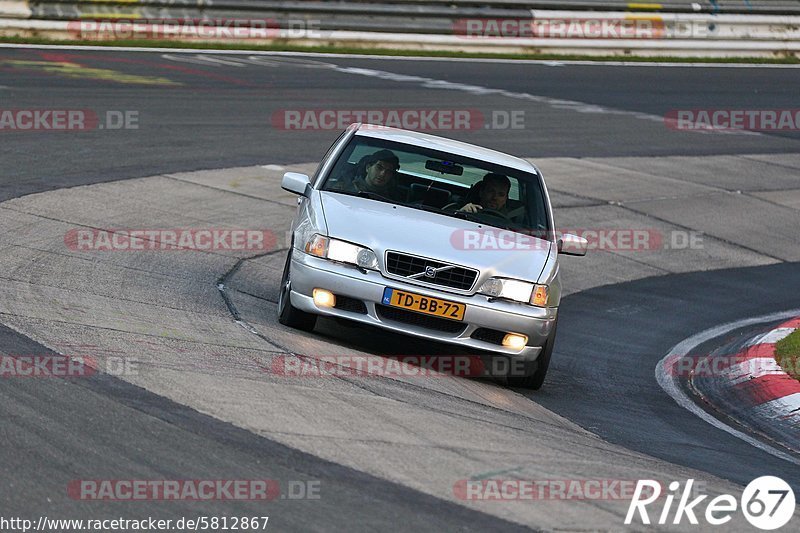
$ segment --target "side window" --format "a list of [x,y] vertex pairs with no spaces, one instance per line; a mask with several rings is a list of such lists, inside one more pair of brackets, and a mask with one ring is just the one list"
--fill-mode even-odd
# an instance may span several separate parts
[[331,144],[314,173],[311,182],[316,185],[318,179],[324,163],[328,160],[335,148],[346,134],[349,132],[346,130],[339,135],[335,141]]
[[520,191],[520,184],[518,180],[514,178],[510,178],[510,184],[511,184],[508,196],[510,200],[521,200]]
[[541,187],[538,181],[528,183],[526,187],[527,191],[529,216],[530,218],[529,224],[532,229],[539,230],[548,230],[548,225],[547,212]]
[[339,155],[336,162],[329,172],[325,182],[320,188],[324,190],[338,190],[347,189],[355,174],[355,168],[356,164],[350,162],[353,153],[357,147],[357,143],[350,141]]

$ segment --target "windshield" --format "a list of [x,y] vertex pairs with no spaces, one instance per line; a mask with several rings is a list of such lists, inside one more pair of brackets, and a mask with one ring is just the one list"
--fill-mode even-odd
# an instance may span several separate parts
[[400,204],[418,209],[466,219],[488,225],[530,234],[547,235],[549,225],[545,201],[539,178],[534,174],[456,155],[435,151],[412,145],[358,136],[354,136],[337,160],[321,189],[327,191],[360,196],[375,200]]

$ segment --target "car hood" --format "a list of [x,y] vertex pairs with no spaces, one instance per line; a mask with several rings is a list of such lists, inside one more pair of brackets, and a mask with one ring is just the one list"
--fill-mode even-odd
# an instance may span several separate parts
[[378,255],[381,269],[385,271],[385,251],[392,250],[477,269],[481,272],[476,287],[493,275],[537,282],[549,255],[552,242],[533,237],[457,218],[385,202],[331,192],[320,191],[325,220],[331,237],[368,247]]

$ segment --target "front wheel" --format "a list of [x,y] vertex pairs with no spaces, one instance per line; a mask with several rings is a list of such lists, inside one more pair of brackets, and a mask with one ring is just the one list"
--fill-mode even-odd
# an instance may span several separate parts
[[536,370],[531,374],[524,376],[509,376],[506,380],[507,384],[512,387],[523,388],[538,390],[542,387],[547,373],[556,337],[557,321],[537,360],[531,363],[536,365]]
[[291,291],[290,268],[293,248],[290,248],[286,261],[282,276],[278,304],[278,319],[281,324],[297,329],[310,332],[316,326],[317,315],[305,312],[294,307],[291,302]]

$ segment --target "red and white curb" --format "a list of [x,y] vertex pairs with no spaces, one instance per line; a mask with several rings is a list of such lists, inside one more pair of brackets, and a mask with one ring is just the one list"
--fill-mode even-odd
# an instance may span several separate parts
[[[718,389],[727,389],[723,401],[732,405],[738,419],[756,417],[760,419],[771,419],[779,423],[800,428],[800,382],[788,374],[780,367],[775,358],[776,343],[800,327],[800,318],[796,317],[763,334],[758,335],[747,342],[743,350],[725,358],[733,363],[723,369],[713,378],[720,381]],[[696,387],[695,376],[689,378],[690,386]]]
[[733,366],[728,374],[730,384],[738,393],[742,400],[752,407],[755,415],[790,423],[800,429],[800,381],[787,374],[778,364],[775,358],[775,344],[793,332],[800,326],[800,318],[795,318],[774,329],[755,338],[750,342],[745,354],[749,362]]
[[[798,465],[800,460],[788,451],[800,452],[800,383],[785,372],[775,361],[774,352],[776,343],[800,326],[800,309],[741,320],[711,328],[686,339],[675,346],[656,366],[655,376],[659,384],[679,405],[710,424],[766,452]],[[674,370],[676,362],[688,354],[696,353],[695,348],[708,341],[725,335],[740,328],[779,320],[785,321],[775,328],[751,339],[739,353],[724,358],[730,363],[715,371],[712,379],[705,379],[704,385],[710,385],[711,391],[703,390],[699,398],[724,416],[714,416],[697,403],[699,379],[694,376],[695,371],[687,379]],[[768,439],[759,439],[733,426],[743,426]],[[695,394],[687,391],[686,381]]]

